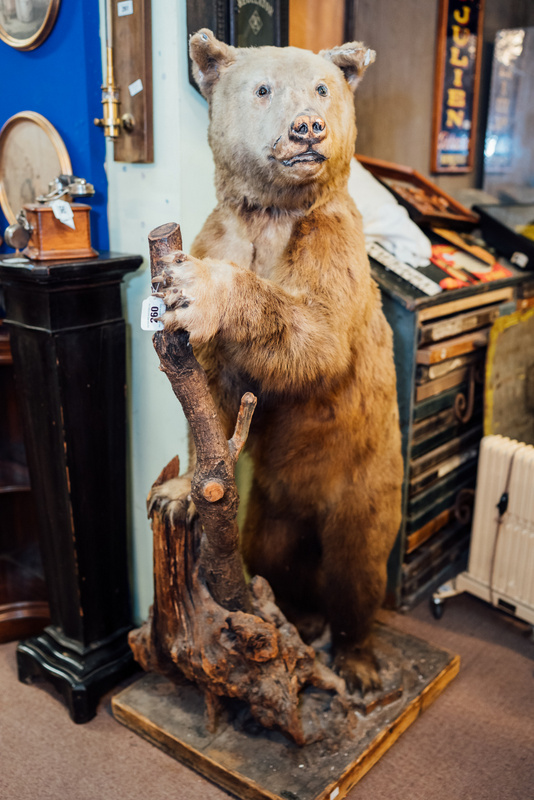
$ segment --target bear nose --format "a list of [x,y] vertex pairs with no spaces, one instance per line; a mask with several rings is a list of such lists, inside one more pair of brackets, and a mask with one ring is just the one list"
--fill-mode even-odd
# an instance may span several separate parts
[[311,144],[320,142],[326,137],[326,123],[322,118],[316,115],[306,114],[301,114],[295,118],[290,127],[290,138],[296,141],[309,143]]

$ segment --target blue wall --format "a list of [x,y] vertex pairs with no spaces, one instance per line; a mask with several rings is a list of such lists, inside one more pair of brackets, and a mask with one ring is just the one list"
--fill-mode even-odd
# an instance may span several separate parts
[[[98,0],[62,0],[55,26],[43,44],[33,51],[17,51],[0,40],[0,128],[9,117],[21,111],[32,110],[45,116],[58,131],[68,149],[74,174],[84,178],[94,185],[96,194],[89,202],[91,206],[92,245],[98,250],[109,250],[109,240],[107,218],[107,181],[105,169],[105,142],[102,130],[93,124],[94,117],[102,117],[101,95],[100,88],[102,80]],[[7,223],[0,209],[0,231],[2,235]],[[14,252],[2,244],[2,252]]]

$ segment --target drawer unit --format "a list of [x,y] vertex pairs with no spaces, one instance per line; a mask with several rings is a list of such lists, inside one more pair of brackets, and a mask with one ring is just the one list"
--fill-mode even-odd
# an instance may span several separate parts
[[441,584],[465,568],[469,546],[472,506],[476,479],[479,444],[483,431],[485,358],[490,328],[498,317],[522,307],[534,293],[534,276],[517,271],[508,279],[428,296],[371,260],[373,275],[381,288],[384,311],[393,330],[404,465],[403,504],[402,524],[389,562],[387,605],[398,608],[409,608],[432,593]]

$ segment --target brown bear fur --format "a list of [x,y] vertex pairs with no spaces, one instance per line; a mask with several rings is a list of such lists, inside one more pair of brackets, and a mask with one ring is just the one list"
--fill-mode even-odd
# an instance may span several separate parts
[[331,628],[338,670],[349,682],[367,689],[379,683],[369,641],[372,620],[385,595],[387,560],[400,523],[402,467],[391,332],[383,315],[378,288],[371,278],[359,214],[346,189],[356,133],[352,92],[375,54],[356,42],[317,55],[297,48],[232,48],[216,40],[211,32],[203,29],[190,39],[195,77],[210,106],[209,139],[215,160],[218,203],[194,243],[191,256],[182,255],[166,272],[164,325],[167,331],[185,328],[208,377],[230,437],[242,393],[251,390],[259,397],[247,445],[255,470],[243,540],[243,555],[250,572],[268,578],[284,611],[324,611]]

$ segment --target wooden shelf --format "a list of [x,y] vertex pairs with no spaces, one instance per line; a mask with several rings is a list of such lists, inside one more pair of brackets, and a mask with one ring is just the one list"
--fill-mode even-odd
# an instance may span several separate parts
[[12,358],[10,346],[8,333],[3,331],[0,323],[0,365],[6,365],[12,364]]
[[20,402],[15,386],[10,337],[0,318],[0,397],[2,401],[0,416],[0,517],[2,521],[0,536],[0,643],[28,637],[40,633],[50,621],[47,593],[37,541],[37,519],[26,461],[19,408]]
[[44,578],[31,562],[35,560],[30,553],[26,552],[0,556],[0,643],[36,634],[43,630],[50,620],[45,582]]
[[25,491],[30,491],[30,483],[29,474],[27,466],[8,460],[2,460],[0,457],[0,494]]
[[[12,357],[10,345],[9,333],[3,327],[3,320],[4,319],[0,318],[0,365],[6,365],[12,364]],[[0,309],[1,312],[1,306]]]

